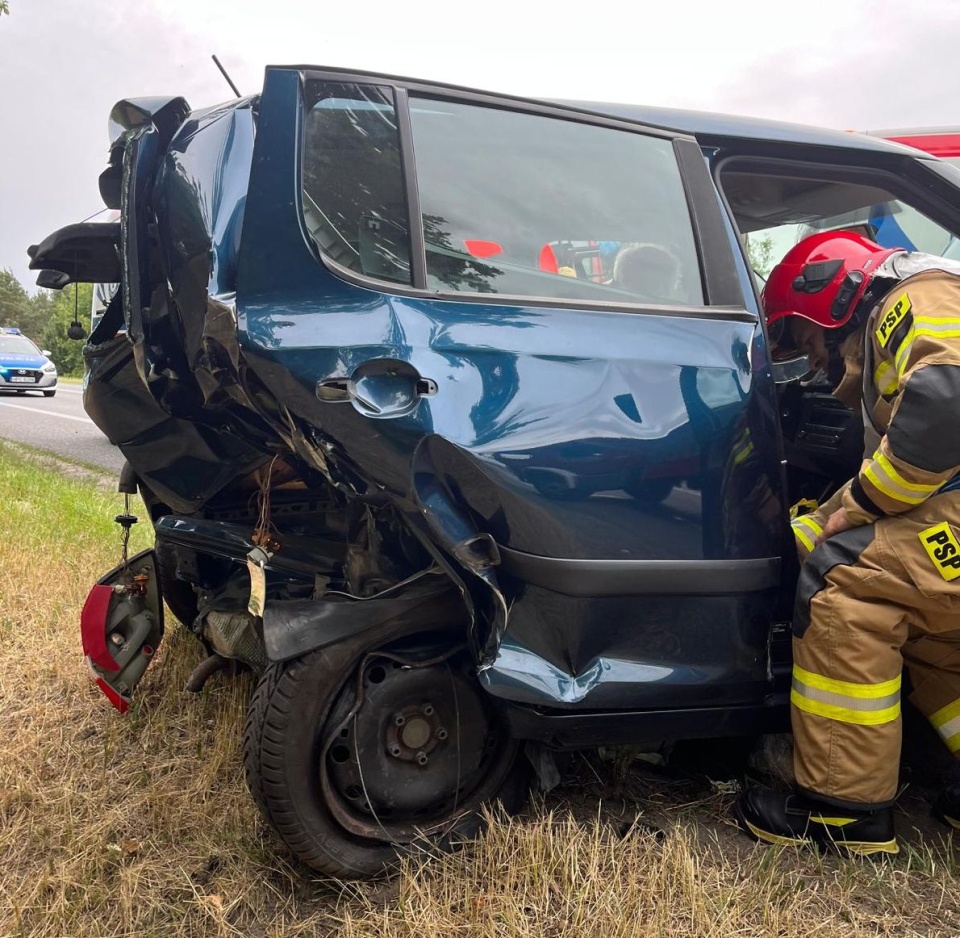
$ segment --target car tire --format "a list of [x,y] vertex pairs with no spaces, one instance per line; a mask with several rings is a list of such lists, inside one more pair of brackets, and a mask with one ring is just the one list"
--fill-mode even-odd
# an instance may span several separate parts
[[[510,813],[519,810],[527,798],[529,773],[519,745],[513,741],[479,685],[462,649],[452,648],[450,638],[425,640],[412,634],[382,650],[363,635],[267,668],[251,697],[244,733],[244,756],[247,784],[259,809],[289,848],[311,868],[338,878],[366,878],[387,872],[406,854],[445,852],[479,832],[483,805],[497,803]],[[397,729],[401,713],[412,714],[407,730]],[[425,792],[442,790],[446,796],[433,803]],[[401,734],[415,729],[413,739]]]
[[42,392],[44,397],[51,398],[55,396],[57,390],[43,390]]

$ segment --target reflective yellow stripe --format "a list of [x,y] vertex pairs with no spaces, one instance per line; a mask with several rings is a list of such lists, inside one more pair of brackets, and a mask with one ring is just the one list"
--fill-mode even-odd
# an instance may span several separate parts
[[837,849],[843,853],[863,857],[867,857],[882,853],[892,855],[899,855],[899,846],[895,838],[885,842],[853,841],[842,839],[834,842]]
[[792,521],[791,525],[795,538],[801,542],[810,552],[815,548],[815,540],[822,532],[822,526],[813,519],[807,516],[800,516]]
[[882,725],[896,720],[900,715],[900,702],[881,710],[869,711],[860,711],[807,699],[794,689],[791,693],[791,702],[799,709],[812,714],[841,722],[858,725]]
[[929,718],[931,724],[942,738],[952,753],[960,752],[960,698],[932,714]]
[[928,719],[934,728],[939,728],[954,718],[960,715],[960,699],[958,699],[932,714]]
[[910,495],[904,494],[895,490],[879,476],[872,465],[864,469],[864,474],[869,481],[881,492],[889,498],[902,503],[910,505],[916,505],[924,501],[926,496],[920,495]]
[[916,335],[924,335],[934,337],[960,337],[960,318],[954,317],[938,317],[917,316],[913,318]]
[[854,818],[828,817],[815,816],[811,815],[809,819],[812,822],[841,827],[855,822],[858,819]]
[[935,338],[960,338],[960,318],[952,317],[935,318],[931,317],[915,316],[910,327],[900,342],[895,355],[895,364],[899,378],[903,377],[914,339],[920,336]]
[[902,679],[901,675],[887,681],[879,683],[856,683],[833,679],[807,671],[794,663],[792,675],[803,683],[815,688],[833,693],[864,700],[885,697],[898,692],[901,687]]
[[891,722],[900,716],[900,691],[902,679],[900,675],[890,680],[876,683],[858,683],[832,679],[806,670],[794,663],[791,703],[801,710],[815,715],[842,722],[859,725],[878,725]]
[[913,341],[916,335],[915,329],[912,325],[900,345],[895,357],[895,364],[899,377],[902,378],[905,372],[907,362]]
[[791,522],[792,526],[802,526],[816,535],[822,534],[823,527],[812,517],[808,515],[804,515],[796,518]]
[[735,464],[739,464],[746,460],[754,451],[754,445],[752,441],[749,441],[746,446],[739,450],[735,449],[734,462]]
[[881,394],[885,396],[891,396],[898,388],[899,384],[896,375],[892,373],[893,369],[892,363],[888,361],[884,361],[875,369],[874,376],[874,380],[877,387]]
[[810,838],[802,837],[789,837],[769,832],[756,826],[746,818],[741,819],[754,836],[761,842],[781,846],[798,846],[814,843]]
[[952,316],[929,316],[920,314],[914,317],[914,322],[933,325],[942,324],[946,324],[960,326],[960,317]]
[[877,473],[869,471],[873,467],[868,467],[867,474],[880,490],[889,495],[902,501],[922,501],[931,495],[943,485],[942,480],[932,483],[924,483],[912,482],[903,477],[889,459],[881,450],[877,450],[873,457],[874,463],[880,467],[887,479],[891,488],[898,491],[889,490],[875,477]]
[[906,504],[915,505],[923,501],[943,485],[942,481],[930,484],[910,482],[903,477],[884,454],[878,450],[873,457],[873,462],[864,469],[864,474],[876,488],[889,498]]
[[922,483],[910,482],[901,475],[885,454],[878,449],[873,458],[882,466],[889,478],[902,488],[918,493],[930,494],[943,485],[942,480],[932,483]]

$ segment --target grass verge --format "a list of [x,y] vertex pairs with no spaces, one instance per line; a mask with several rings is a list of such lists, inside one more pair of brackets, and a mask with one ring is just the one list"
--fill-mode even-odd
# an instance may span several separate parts
[[[186,695],[181,688],[200,655],[199,645],[168,620],[167,639],[140,688],[133,713],[120,719],[91,685],[80,656],[77,621],[89,584],[119,560],[119,531],[112,521],[123,501],[90,476],[66,477],[29,451],[0,444],[0,762],[0,936],[418,936],[774,936],[957,935],[960,931],[960,906],[952,845],[925,832],[912,837],[897,862],[880,866],[752,846],[728,822],[729,795],[715,793],[699,779],[654,777],[637,763],[577,757],[576,781],[537,803],[519,820],[492,819],[486,835],[457,854],[421,864],[407,862],[389,882],[349,885],[318,879],[294,863],[258,818],[242,782],[239,743],[249,681],[215,677],[201,696]],[[150,532],[135,526],[132,550],[147,546]]]

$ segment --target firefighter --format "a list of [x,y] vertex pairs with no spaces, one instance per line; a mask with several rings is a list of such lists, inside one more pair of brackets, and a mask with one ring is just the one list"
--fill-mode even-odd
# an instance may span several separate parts
[[[791,522],[802,558],[793,623],[793,678],[791,701],[796,789],[790,794],[749,788],[735,806],[741,828],[763,842],[831,846],[848,855],[888,855],[898,853],[892,808],[897,792],[901,736],[901,689],[905,665],[910,700],[930,721],[952,753],[960,753],[960,265],[935,256],[883,248],[858,234],[840,231],[815,234],[794,246],[772,272],[762,295],[768,325],[782,324],[815,367],[826,369],[842,358],[846,385],[861,377],[866,449],[859,473],[819,510]],[[933,811],[944,822],[960,830],[960,783],[940,793]]]

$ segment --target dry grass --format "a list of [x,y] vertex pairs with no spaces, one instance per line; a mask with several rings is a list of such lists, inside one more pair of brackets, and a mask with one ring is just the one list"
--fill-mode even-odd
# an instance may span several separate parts
[[[0,772],[0,936],[418,936],[787,936],[960,935],[960,903],[950,845],[918,839],[895,864],[877,866],[754,847],[733,831],[725,817],[729,799],[692,780],[654,781],[636,768],[589,763],[598,771],[533,808],[524,819],[492,822],[488,834],[456,855],[404,867],[387,883],[356,885],[319,881],[293,862],[259,820],[242,783],[239,744],[248,681],[216,677],[201,696],[185,695],[181,688],[199,653],[197,645],[174,626],[140,690],[138,707],[121,720],[91,686],[80,658],[77,622],[88,585],[119,557],[113,517],[122,503],[94,480],[58,477],[22,451],[0,444]],[[634,817],[638,803],[666,836],[656,837],[641,826],[620,837],[617,822]],[[134,529],[142,547],[148,533]]]

